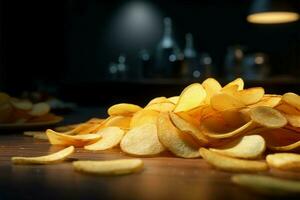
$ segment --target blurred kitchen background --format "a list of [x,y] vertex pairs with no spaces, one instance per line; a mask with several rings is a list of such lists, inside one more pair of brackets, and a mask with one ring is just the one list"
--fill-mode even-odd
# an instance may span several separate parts
[[[245,79],[246,87],[264,86],[267,92],[280,94],[289,91],[300,93],[300,28],[299,15],[300,1],[261,0],[257,1],[229,0],[225,1],[211,0],[181,0],[173,1],[143,0],[137,1],[115,0],[106,1],[94,0],[30,1],[15,1],[3,0],[1,4],[0,90],[16,96],[36,94],[51,95],[68,102],[74,102],[80,105],[94,105],[105,106],[118,102],[129,102],[143,104],[156,96],[169,96],[178,95],[187,84],[201,81],[208,77],[214,77],[223,84],[239,76]],[[271,13],[275,11],[286,12],[279,16],[268,15],[264,16],[254,15],[263,11]]]

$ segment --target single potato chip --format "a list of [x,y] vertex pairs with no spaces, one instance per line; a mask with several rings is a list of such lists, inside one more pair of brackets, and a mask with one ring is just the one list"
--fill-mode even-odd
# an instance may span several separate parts
[[147,107],[153,104],[164,103],[169,103],[170,101],[165,97],[157,97],[149,101],[149,103],[144,107]]
[[276,154],[271,154],[267,155],[266,160],[269,166],[275,168],[283,170],[294,171],[300,171],[300,155],[295,153],[274,153]]
[[214,167],[221,170],[233,172],[253,172],[264,171],[268,169],[267,163],[262,161],[246,160],[229,157],[206,149],[204,148],[200,148],[200,153],[204,160],[205,160]]
[[177,104],[179,100],[179,96],[172,96],[174,97],[169,97],[168,100],[172,103],[176,105]]
[[104,121],[103,126],[104,127],[106,127],[115,126],[125,130],[128,130],[130,128],[130,124],[131,120],[132,117],[124,116],[111,116],[107,118],[108,119]]
[[10,98],[10,102],[12,106],[16,109],[23,110],[27,111],[32,109],[33,105],[30,101],[26,100],[21,100],[14,98]]
[[210,103],[210,100],[211,96],[212,96],[217,93],[222,89],[222,87],[218,81],[212,78],[207,78],[206,80],[202,82],[202,85],[205,90],[207,95],[206,96],[205,103],[208,104]]
[[232,85],[237,85],[238,87],[238,89],[239,91],[244,89],[244,83],[243,79],[239,78],[238,78],[234,80],[223,87],[224,88],[228,87]]
[[203,145],[208,144],[208,139],[202,133],[199,128],[198,128],[194,125],[187,121],[186,121],[176,114],[172,112],[169,113],[171,119],[173,123],[180,131],[185,132],[189,134],[199,141],[199,143]]
[[300,125],[300,115],[298,115],[286,114],[282,113],[287,120],[289,122],[287,123],[294,127],[298,127],[299,129]]
[[220,92],[225,93],[230,95],[235,96],[235,95],[239,90],[238,91],[239,86],[237,85],[231,85],[227,86],[221,89]]
[[14,164],[51,164],[60,162],[64,160],[73,153],[75,148],[72,146],[70,146],[66,148],[55,153],[49,155],[36,157],[12,157],[12,159],[11,159]]
[[143,109],[134,114],[132,118],[130,123],[130,127],[131,129],[142,125],[148,123],[152,123],[156,124],[159,113],[159,112],[152,110],[145,110]]
[[222,111],[235,109],[239,109],[245,107],[245,104],[240,100],[233,96],[226,93],[220,93],[213,95],[211,98],[210,105],[211,103],[212,108],[216,109],[214,110]]
[[108,114],[111,116],[119,116],[117,115],[126,116],[130,116],[142,109],[140,106],[132,104],[125,103],[122,103],[111,106],[108,110]]
[[96,142],[102,137],[98,134],[92,134],[74,135],[68,135],[56,132],[50,129],[46,130],[46,131],[49,141],[52,145],[57,145],[68,146],[72,145],[76,147],[82,147]]
[[285,117],[278,111],[270,107],[264,106],[260,106],[250,109],[249,113],[252,120],[256,123],[262,126],[270,128],[279,128],[284,127],[287,123],[287,121]]
[[123,151],[127,153],[132,155],[143,156],[151,156],[156,155],[164,151],[166,149],[165,148],[159,140],[157,133],[157,128],[156,124],[150,123],[137,127],[132,129],[128,131],[121,141],[120,146],[122,150]]
[[29,115],[34,116],[41,116],[46,114],[49,113],[50,109],[50,108],[49,104],[42,102],[40,103],[34,104],[32,107],[31,111],[28,112]]
[[89,150],[95,151],[100,150],[104,150],[112,148],[118,145],[122,139],[125,133],[124,130],[123,130],[118,127],[107,127],[96,133],[100,135],[101,135],[101,139],[97,141],[97,142],[90,145],[84,146],[84,149]]
[[199,149],[199,145],[190,137],[190,135],[185,134],[175,127],[172,123],[169,117],[169,113],[161,113],[158,118],[157,124],[157,128],[158,134],[159,139],[164,146],[174,154],[180,157],[187,158],[195,158],[200,156],[198,149]]
[[294,93],[285,93],[282,97],[282,101],[285,102],[290,105],[294,107],[299,110],[300,110],[300,96]]
[[90,174],[101,175],[121,175],[134,173],[140,171],[143,167],[143,161],[140,159],[118,159],[120,160],[115,160],[95,161],[74,161],[73,164],[74,169],[77,171]]
[[265,94],[263,98],[258,102],[247,106],[250,108],[252,108],[260,106],[267,106],[273,108],[279,105],[281,101],[281,98],[283,98],[279,95],[271,95]]
[[275,197],[282,196],[295,195],[300,193],[300,182],[298,181],[294,181],[278,178],[259,175],[241,174],[239,175],[235,175],[231,177],[231,181],[236,184],[249,189],[256,192],[266,195],[277,196]]
[[263,137],[259,135],[246,135],[222,146],[217,148],[211,148],[208,150],[218,153],[223,154],[223,155],[232,157],[248,159],[254,159],[260,157],[264,151],[265,151],[266,147],[265,141]]
[[159,112],[166,112],[173,111],[175,107],[175,104],[174,104],[170,102],[165,102],[161,103],[158,103],[152,104],[148,106],[145,107],[144,110],[151,110]]
[[174,112],[181,112],[190,110],[199,106],[202,104],[206,97],[206,92],[202,85],[198,83],[195,83],[188,86],[184,89],[180,95],[178,102],[175,107]]
[[244,104],[248,105],[256,103],[260,101],[263,97],[265,92],[263,88],[261,87],[255,87],[253,88],[252,88],[241,90],[235,93],[234,95],[237,99],[241,100]]

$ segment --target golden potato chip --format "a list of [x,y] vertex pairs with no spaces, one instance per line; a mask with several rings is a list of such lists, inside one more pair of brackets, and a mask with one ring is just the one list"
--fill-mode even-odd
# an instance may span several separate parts
[[281,112],[282,113],[293,115],[300,115],[300,111],[296,108],[286,103],[280,103],[282,104],[278,104],[275,108],[277,110]]
[[118,127],[107,127],[98,132],[97,134],[101,135],[101,139],[99,140],[95,143],[85,146],[84,145],[84,149],[89,150],[95,151],[98,150],[104,150],[112,148],[118,145],[122,139],[125,133],[124,130],[123,130]]
[[182,132],[175,127],[172,123],[169,117],[169,113],[161,113],[158,118],[157,125],[157,131],[159,139],[164,146],[174,154],[180,157],[187,158],[195,158],[200,156],[198,149],[199,149],[199,145],[194,141],[187,135]]
[[176,105],[177,104],[179,100],[179,96],[172,96],[174,97],[169,97],[168,100],[172,103]]
[[126,130],[130,128],[131,117],[123,116],[111,116],[105,120],[104,125],[103,123],[103,127],[106,127],[115,126]]
[[171,119],[173,123],[180,131],[185,132],[189,134],[199,141],[202,145],[204,145],[208,143],[208,139],[203,135],[199,128],[198,128],[192,124],[187,121],[186,121],[176,114],[171,112],[169,114]]
[[131,120],[130,124],[130,128],[134,128],[142,125],[148,123],[152,123],[156,124],[159,113],[159,112],[152,110],[145,110],[143,109],[134,114]]
[[202,82],[202,85],[206,92],[206,96],[205,103],[209,104],[210,102],[210,100],[211,96],[212,96],[217,93],[222,89],[222,87],[218,81],[212,78],[207,78],[206,80]]
[[281,102],[281,96],[279,95],[271,95],[265,94],[263,98],[258,102],[247,106],[250,108],[252,108],[260,106],[266,106],[274,108],[275,107]]
[[227,110],[238,109],[245,107],[245,105],[242,101],[238,99],[233,96],[226,93],[219,93],[214,95],[213,95],[210,102],[212,107],[213,108],[219,111],[223,111]]
[[153,104],[164,103],[169,103],[170,101],[165,97],[157,97],[149,101],[149,103],[144,107],[147,107]]
[[27,110],[27,111],[32,109],[33,105],[30,101],[26,100],[21,100],[14,98],[10,98],[10,102],[13,107],[20,110]]
[[238,90],[243,90],[244,88],[244,83],[243,79],[239,78],[238,78],[234,80],[223,87],[224,88],[225,88],[232,85],[237,85],[238,86]]
[[201,105],[205,99],[206,97],[206,92],[202,85],[198,83],[195,83],[188,86],[184,89],[180,95],[178,102],[175,107],[174,112],[178,112],[187,111],[197,107]]
[[299,110],[300,110],[300,96],[294,93],[285,93],[282,97],[282,101],[285,102],[290,105],[294,107]]
[[264,171],[268,169],[268,167],[266,163],[262,161],[250,160],[246,160],[225,156],[221,154],[208,150],[204,148],[200,148],[200,153],[204,160],[205,160],[214,167],[221,170],[235,172],[253,172]]
[[120,146],[122,150],[123,151],[129,154],[140,156],[150,156],[158,154],[164,151],[166,149],[165,148],[159,140],[157,133],[157,128],[156,124],[150,123],[137,127],[132,129],[128,131],[121,141]]
[[49,129],[45,131],[47,135],[50,143],[54,145],[58,145],[67,146],[72,145],[76,147],[82,147],[96,142],[102,137],[98,134],[93,134],[75,135],[69,135],[58,133],[50,129]]
[[169,102],[164,102],[162,103],[158,103],[152,104],[144,108],[144,110],[151,110],[159,112],[166,112],[173,111],[175,107],[175,105],[173,103]]
[[34,104],[32,107],[31,111],[28,112],[29,115],[34,116],[41,116],[46,114],[50,111],[50,107],[49,104],[42,102],[40,103]]
[[111,106],[108,110],[108,114],[111,116],[119,116],[117,115],[126,116],[130,116],[134,114],[136,112],[142,109],[140,106],[132,104],[125,103],[122,103]]
[[300,134],[292,130],[281,128],[282,129],[277,129],[261,132],[261,134],[264,138],[266,142],[267,147],[272,150],[281,151],[289,151],[298,149],[300,146]]
[[267,155],[266,160],[269,166],[275,168],[283,170],[294,171],[300,171],[300,154],[292,153],[274,153],[276,154],[271,154]]
[[101,175],[121,175],[133,173],[140,171],[143,167],[143,161],[140,159],[118,159],[120,160],[115,160],[95,161],[74,161],[73,164],[74,169],[77,171],[90,174]]
[[279,128],[284,127],[287,123],[287,121],[285,117],[278,111],[270,107],[264,106],[257,106],[259,107],[252,108],[249,112],[251,119],[256,123],[262,126],[270,128]]
[[232,157],[248,159],[254,159],[260,157],[264,151],[265,151],[266,147],[265,141],[263,137],[259,135],[246,135],[232,141],[228,143],[223,146],[217,148],[211,148],[208,150],[218,153],[223,154],[223,155]]
[[253,104],[258,102],[263,98],[264,94],[264,89],[261,87],[254,87],[252,88],[241,90],[235,93],[234,95],[237,99],[241,100],[244,104],[248,105]]
[[239,175],[235,175],[231,177],[232,182],[236,184],[249,189],[256,192],[261,193],[265,195],[269,195],[279,197],[277,196],[295,195],[300,193],[300,182],[298,181],[294,181],[278,178],[259,175],[241,174]]
[[230,95],[235,96],[235,95],[239,90],[238,91],[239,86],[237,85],[230,85],[228,86],[227,86],[221,89],[220,91],[221,93],[225,93]]
[[300,127],[300,115],[298,115],[286,114],[282,113],[287,120],[290,125],[294,127]]
[[75,148],[73,146],[69,146],[69,147],[52,154],[44,156],[32,157],[12,157],[12,159],[11,159],[14,164],[51,164],[60,162],[64,160],[73,153]]

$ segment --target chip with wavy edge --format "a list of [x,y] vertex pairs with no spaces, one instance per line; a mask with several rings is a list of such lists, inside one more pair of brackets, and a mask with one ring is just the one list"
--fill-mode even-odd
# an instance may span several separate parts
[[120,103],[112,106],[107,111],[110,116],[116,116],[120,115],[125,116],[130,116],[136,112],[142,109],[140,106],[132,104],[124,103]]

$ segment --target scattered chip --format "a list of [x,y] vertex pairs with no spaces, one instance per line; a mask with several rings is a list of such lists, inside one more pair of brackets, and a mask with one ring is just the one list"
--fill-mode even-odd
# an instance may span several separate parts
[[262,161],[250,160],[246,160],[225,156],[221,154],[208,150],[204,148],[200,148],[200,153],[204,160],[205,160],[214,167],[221,170],[235,172],[253,172],[264,171],[268,169],[266,162]]
[[72,145],[76,147],[82,147],[96,142],[102,137],[98,134],[92,134],[74,135],[68,135],[56,132],[50,129],[49,128],[46,132],[47,135],[50,143],[54,145],[57,145],[68,146]]
[[73,146],[69,146],[69,147],[52,154],[44,156],[34,157],[12,157],[12,159],[11,159],[14,164],[51,164],[61,162],[73,153],[75,148]]
[[122,139],[125,133],[124,130],[123,130],[118,127],[107,127],[96,133],[100,135],[101,135],[101,139],[97,141],[97,142],[90,145],[84,146],[84,149],[89,150],[95,151],[98,150],[104,150],[112,148],[118,145]]
[[35,104],[32,106],[32,110],[28,113],[32,116],[41,116],[46,114],[50,111],[50,107],[49,104],[42,102],[40,103]]
[[73,166],[76,171],[82,172],[90,174],[101,175],[121,175],[133,173],[140,171],[143,167],[143,161],[140,159],[119,159],[121,160],[116,160],[96,161],[75,161],[73,162]]
[[298,181],[294,181],[278,178],[266,176],[259,175],[241,174],[239,175],[235,175],[231,177],[232,182],[236,184],[262,194],[274,196],[299,195],[300,191],[300,182]]
[[232,141],[231,142],[217,148],[211,148],[208,150],[218,153],[222,154],[226,156],[234,157],[238,158],[251,159],[259,158],[262,154],[265,151],[266,147],[265,141],[263,137],[259,135],[247,135]]
[[276,153],[274,154],[269,154],[266,158],[266,160],[269,166],[275,168],[283,170],[294,171],[300,171],[300,155],[295,153]]
[[180,157],[187,158],[195,158],[200,156],[198,149],[199,149],[199,144],[196,143],[190,135],[185,134],[175,127],[172,123],[169,117],[168,113],[161,113],[158,118],[157,126],[158,134],[159,139],[164,146],[174,154]]
[[140,156],[151,156],[156,155],[164,151],[166,149],[165,148],[159,140],[157,133],[157,128],[156,124],[150,123],[134,128],[127,132],[125,136],[123,138],[120,144],[121,149],[125,152],[129,154]]
[[180,95],[178,102],[175,107],[174,112],[178,112],[187,111],[197,107],[201,105],[205,99],[206,97],[206,92],[202,85],[198,83],[194,83],[185,88]]

